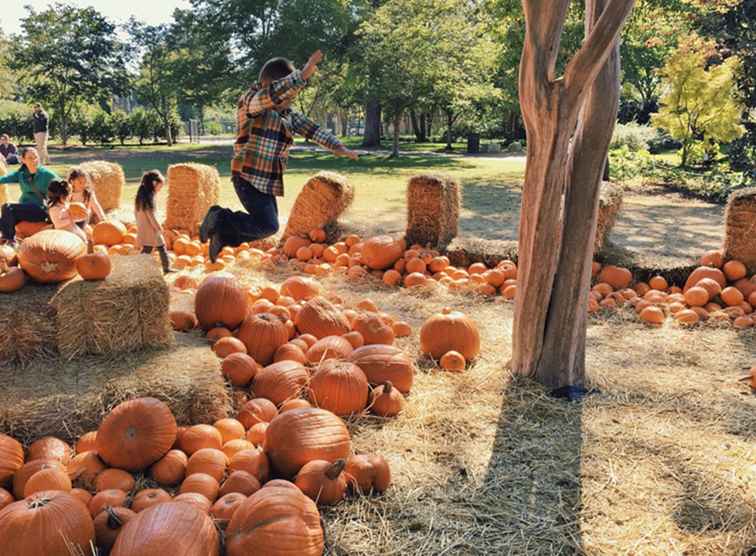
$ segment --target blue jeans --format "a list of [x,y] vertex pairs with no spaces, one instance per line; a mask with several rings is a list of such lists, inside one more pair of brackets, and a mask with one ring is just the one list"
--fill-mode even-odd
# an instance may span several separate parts
[[218,218],[218,222],[215,229],[219,234],[224,245],[237,246],[244,242],[250,242],[274,235],[279,229],[277,202],[275,196],[263,193],[240,177],[233,175],[232,180],[238,197],[246,211],[235,211],[225,208],[220,209],[221,213]]
[[48,222],[48,214],[46,210],[34,204],[18,204],[8,203],[3,205],[0,211],[0,230],[4,239],[12,241],[15,237],[15,225],[19,222],[25,221],[30,222]]

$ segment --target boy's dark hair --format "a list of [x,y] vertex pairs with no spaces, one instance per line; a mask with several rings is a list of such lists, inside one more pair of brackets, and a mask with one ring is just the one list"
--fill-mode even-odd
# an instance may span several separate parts
[[63,180],[50,181],[48,188],[48,202],[51,207],[56,205],[62,202],[64,198],[70,196],[71,192],[71,186],[67,181]]
[[33,150],[37,150],[33,147],[27,146],[29,147],[21,147],[19,150],[19,158],[23,159],[29,151]]
[[276,81],[287,76],[295,70],[293,63],[288,59],[281,57],[277,57],[271,59],[266,62],[260,72],[259,77],[259,82],[268,81]]
[[157,170],[147,171],[143,176],[136,196],[135,205],[136,210],[140,211],[154,210],[155,207],[154,202],[155,188],[157,183],[165,181],[161,173]]
[[89,203],[91,199],[93,192],[90,180],[88,174],[84,171],[78,168],[73,168],[70,172],[68,178],[68,182],[71,183],[75,180],[80,178],[84,178],[87,180],[87,184],[84,189],[83,196],[85,203]]

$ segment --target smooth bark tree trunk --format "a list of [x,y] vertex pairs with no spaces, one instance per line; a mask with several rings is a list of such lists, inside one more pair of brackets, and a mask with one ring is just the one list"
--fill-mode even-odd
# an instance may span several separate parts
[[400,132],[401,116],[401,112],[398,112],[393,119],[393,134],[392,157],[399,157],[399,144]]
[[425,128],[425,113],[420,113],[419,118],[415,110],[410,110],[410,118],[413,132],[415,136],[417,142],[422,143],[427,142],[427,138]]
[[381,133],[381,107],[378,99],[369,99],[365,108],[365,126],[362,147],[380,147]]
[[519,233],[519,265],[511,366],[514,372],[535,377],[548,387],[583,386],[585,372],[585,346],[587,306],[600,185],[610,140],[616,118],[619,92],[619,67],[618,36],[623,23],[631,11],[634,0],[586,0],[586,40],[567,66],[563,77],[555,78],[556,58],[570,0],[523,0],[526,23],[526,34],[520,68],[520,101],[527,134],[528,150]]
[[454,121],[455,120],[453,112],[446,111],[447,121],[446,145],[445,150],[449,151],[453,151],[452,140],[452,133]]

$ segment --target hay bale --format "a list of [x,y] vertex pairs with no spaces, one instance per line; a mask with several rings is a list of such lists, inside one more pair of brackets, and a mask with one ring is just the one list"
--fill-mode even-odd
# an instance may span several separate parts
[[83,163],[78,168],[87,174],[95,191],[98,200],[104,210],[107,211],[117,209],[120,205],[122,192],[125,185],[125,176],[123,168],[117,163],[105,161],[92,161]]
[[218,202],[220,190],[220,179],[218,171],[215,167],[202,164],[190,163],[172,165],[168,168],[167,177],[169,191],[167,204],[165,225],[166,229],[183,229],[189,231],[192,236],[197,234],[201,223],[210,207]]
[[602,182],[599,195],[599,207],[596,232],[594,246],[594,252],[599,252],[602,248],[616,221],[618,215],[621,209],[623,198],[623,191],[621,186],[613,184],[609,182]]
[[443,252],[449,259],[451,264],[457,267],[466,268],[475,263],[484,263],[490,267],[494,267],[503,260],[509,260],[517,262],[518,248],[517,242],[512,240],[488,240],[471,237],[455,237]]
[[328,242],[335,241],[339,234],[337,219],[352,203],[354,196],[354,189],[344,176],[337,173],[323,171],[312,177],[306,183],[293,204],[281,242],[285,241],[289,236],[301,236],[306,237],[309,232],[316,228],[325,228]]
[[677,257],[653,255],[648,255],[607,242],[601,251],[595,255],[594,259],[605,265],[609,264],[628,268],[633,274],[635,280],[648,282],[651,277],[659,275],[665,278],[671,284],[682,286],[690,273],[699,266],[698,260],[699,252],[692,252],[684,257]]
[[741,190],[731,194],[727,204],[725,215],[725,226],[724,255],[725,259],[735,259],[744,263],[748,269],[749,273],[756,273],[756,187]]
[[90,356],[50,367],[47,363],[37,362],[19,372],[18,368],[0,367],[0,380],[3,384],[0,394],[0,431],[27,443],[46,435],[54,435],[71,442],[85,431],[96,429],[103,416],[115,405],[132,397],[151,396],[163,400],[169,405],[180,424],[207,423],[229,416],[232,409],[230,393],[219,371],[218,360],[205,341],[185,334],[177,334],[174,348],[166,350],[145,350],[131,353],[118,358]]
[[169,295],[168,288],[156,263],[150,256],[120,256],[112,258],[113,269],[111,275],[104,281],[89,282],[76,279],[63,284],[47,286],[29,285],[17,292],[3,296],[3,309],[0,313],[0,360],[19,365],[26,365],[37,359],[48,360],[59,357],[71,359],[88,354],[111,354],[152,347],[169,346],[173,339],[168,316]]
[[460,187],[457,182],[447,176],[419,175],[411,178],[407,188],[407,224],[406,237],[408,245],[416,243],[439,248],[445,247],[457,235],[460,209]]

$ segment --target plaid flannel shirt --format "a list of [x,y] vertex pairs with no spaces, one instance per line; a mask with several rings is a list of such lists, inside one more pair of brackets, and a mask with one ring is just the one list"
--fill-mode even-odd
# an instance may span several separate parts
[[264,88],[257,84],[253,86],[239,99],[237,107],[237,137],[234,147],[234,156],[231,164],[232,174],[239,176],[261,192],[277,196],[283,196],[283,174],[287,166],[289,149],[293,143],[293,137],[295,133],[302,135],[331,151],[343,148],[342,143],[334,136],[303,115],[290,109],[279,109],[280,104],[293,99],[306,84],[301,72],[297,70],[286,77],[274,82],[269,86]]

